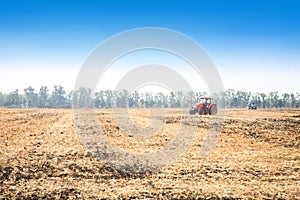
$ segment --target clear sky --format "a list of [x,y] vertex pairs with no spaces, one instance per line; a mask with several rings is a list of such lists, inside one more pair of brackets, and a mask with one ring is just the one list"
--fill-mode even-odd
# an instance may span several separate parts
[[9,92],[15,89],[21,90],[30,85],[37,89],[42,85],[46,85],[52,88],[54,84],[61,84],[69,91],[73,88],[77,74],[82,64],[92,50],[101,42],[111,36],[120,32],[135,28],[146,27],[162,27],[176,30],[189,36],[198,42],[207,52],[214,62],[221,75],[225,89],[232,89],[263,92],[273,91],[286,92],[300,92],[300,1],[294,0],[271,1],[261,0],[223,0],[176,1],[148,0],[129,0],[125,1],[109,0],[96,1],[52,0],[28,0],[24,1],[8,0],[0,0],[0,92]]

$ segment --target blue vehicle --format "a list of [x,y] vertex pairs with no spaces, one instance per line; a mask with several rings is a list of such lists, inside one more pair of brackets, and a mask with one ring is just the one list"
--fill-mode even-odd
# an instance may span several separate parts
[[252,102],[248,103],[248,109],[251,109],[256,110],[257,108],[256,104]]

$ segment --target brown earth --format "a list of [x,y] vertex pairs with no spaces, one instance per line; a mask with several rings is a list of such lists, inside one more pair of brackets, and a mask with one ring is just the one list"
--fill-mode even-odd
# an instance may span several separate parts
[[[239,199],[260,198],[271,199],[300,199],[300,109],[246,110],[247,109],[227,110],[223,131],[220,135],[214,149],[201,160],[199,154],[212,116],[190,116],[177,110],[166,110],[166,117],[156,116],[155,120],[165,123],[157,134],[146,140],[133,137],[116,124],[110,110],[96,110],[96,116],[103,131],[113,144],[129,152],[150,153],[162,148],[175,138],[176,132],[184,118],[192,118],[197,120],[198,124],[189,124],[195,127],[197,134],[192,146],[186,154],[170,166],[166,166],[156,171],[143,174],[132,174],[118,170],[94,158],[82,144],[80,138],[77,134],[72,110],[28,109],[0,109],[0,199],[118,199],[122,198],[149,199]],[[150,123],[150,110],[129,110],[130,117],[136,125],[146,129]]]

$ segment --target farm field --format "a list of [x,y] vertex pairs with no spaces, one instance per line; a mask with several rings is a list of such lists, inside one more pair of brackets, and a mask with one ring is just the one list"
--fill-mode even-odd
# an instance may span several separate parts
[[[280,199],[300,199],[300,109],[277,109],[261,110],[231,109],[227,110],[223,129],[214,148],[203,159],[199,159],[203,140],[207,132],[211,116],[188,115],[188,109],[183,115],[179,109],[166,109],[166,118],[156,118],[158,124],[163,123],[163,128],[154,136],[150,139],[145,141],[126,135],[115,122],[111,110],[96,110],[96,117],[103,131],[110,139],[113,144],[130,152],[148,153],[162,148],[175,137],[175,132],[180,126],[181,116],[188,118],[193,117],[198,123],[195,128],[197,135],[190,148],[185,155],[172,164],[150,173],[140,174],[133,174],[120,171],[94,158],[83,145],[76,131],[73,110],[61,109],[6,109],[2,108],[0,114],[0,199],[118,199],[122,198],[131,199],[230,199],[247,199],[251,198]],[[145,127],[149,124],[150,117],[149,110],[143,109],[138,110],[133,109],[128,112],[132,119],[138,126]]]

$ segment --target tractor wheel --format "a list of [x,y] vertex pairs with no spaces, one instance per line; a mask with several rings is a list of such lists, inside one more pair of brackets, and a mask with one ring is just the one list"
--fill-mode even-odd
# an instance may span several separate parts
[[204,108],[200,108],[198,112],[200,116],[201,115],[206,115],[207,114]]
[[209,114],[214,115],[218,114],[217,113],[217,105],[216,104],[212,104],[210,107],[209,112]]

